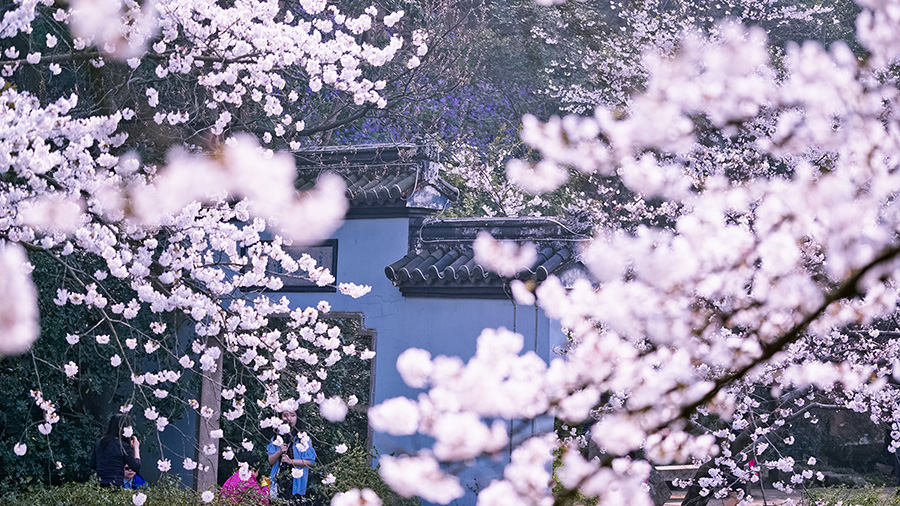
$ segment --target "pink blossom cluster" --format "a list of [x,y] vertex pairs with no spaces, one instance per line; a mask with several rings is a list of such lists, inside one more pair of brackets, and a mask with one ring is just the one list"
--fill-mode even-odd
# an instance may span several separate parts
[[[463,494],[449,472],[453,464],[493,455],[511,443],[514,447],[503,477],[480,492],[478,504],[500,504],[511,496],[526,504],[553,503],[549,465],[555,450],[565,454],[554,476],[569,492],[597,498],[601,504],[649,504],[645,484],[651,464],[697,462],[702,464],[695,482],[699,494],[723,497],[736,481],[754,482],[759,465],[790,474],[776,486],[786,491],[820,479],[813,457],[801,463],[779,452],[796,441],[788,429],[793,420],[817,421],[810,407],[839,407],[870,413],[874,421],[896,421],[896,338],[869,329],[897,311],[900,252],[896,192],[900,189],[897,81],[881,67],[897,59],[891,39],[900,27],[893,2],[861,2],[860,39],[873,56],[863,62],[840,41],[826,48],[815,42],[788,45],[779,68],[772,61],[765,31],[729,23],[718,24],[712,37],[699,33],[686,34],[671,53],[646,52],[643,62],[647,71],[646,88],[628,97],[627,111],[599,107],[591,116],[524,120],[523,141],[540,155],[539,161],[512,161],[507,174],[527,191],[553,191],[573,171],[616,178],[635,195],[669,202],[669,219],[658,225],[641,223],[630,229],[600,227],[581,256],[592,277],[565,286],[553,276],[535,289],[536,304],[566,329],[571,341],[564,355],[547,363],[522,347],[522,336],[504,329],[483,332],[469,362],[412,349],[399,357],[397,367],[408,386],[423,390],[416,399],[392,398],[370,410],[372,427],[395,435],[426,434],[435,442],[413,456],[392,458],[381,475],[400,492],[445,504]],[[762,172],[747,166],[744,178],[730,179],[723,171],[697,172],[693,161],[714,151],[697,147],[710,130],[725,139],[754,133],[747,143],[781,168]],[[535,434],[509,440],[508,420],[527,422],[548,415],[574,426],[589,424],[586,438]],[[482,263],[508,276],[517,256],[479,238]],[[580,445],[591,444],[602,456],[587,461]]]
[[[386,65],[406,49],[400,29],[379,46],[370,31],[398,24],[403,13],[380,13],[373,6],[354,18],[325,1],[301,2],[302,10],[276,1],[199,2],[165,1],[147,2],[74,0],[67,4],[39,1],[16,2],[0,18],[0,173],[5,174],[0,196],[0,291],[6,301],[0,311],[0,355],[26,354],[38,335],[37,296],[25,250],[49,257],[70,273],[70,283],[56,291],[53,301],[57,306],[87,308],[99,317],[98,325],[66,329],[66,343],[86,354],[95,354],[131,378],[132,394],[120,411],[143,416],[159,433],[172,428],[162,403],[175,397],[207,420],[222,415],[229,421],[316,403],[327,418],[339,420],[358,399],[325,396],[321,389],[329,367],[350,356],[369,361],[375,352],[348,344],[338,325],[320,316],[330,307],[300,308],[266,294],[281,288],[286,277],[302,278],[321,286],[338,284],[340,292],[358,298],[371,288],[338,280],[307,255],[292,258],[284,246],[313,244],[327,237],[340,225],[347,209],[344,181],[325,174],[311,191],[297,193],[293,156],[262,147],[254,136],[230,133],[236,118],[257,103],[274,125],[261,139],[292,136],[305,128],[303,120],[293,116],[287,105],[298,100],[297,75],[316,92],[324,84],[363,104],[384,108],[386,82],[366,79],[369,69]],[[153,117],[140,117],[145,104],[123,107],[101,116],[85,113],[76,94],[42,99],[6,81],[24,66],[36,66],[54,76],[86,59],[99,69],[107,59],[124,60],[132,69],[152,65],[158,82],[139,93]],[[127,131],[138,122],[183,126],[203,118],[179,109],[166,110],[165,82],[192,78],[203,90],[203,108],[217,113],[210,128],[221,140],[202,153],[193,143],[170,148],[164,164],[141,160]],[[180,387],[189,371],[211,378],[220,377],[225,359],[245,368],[246,376],[221,379],[223,406],[206,406]],[[227,441],[221,429],[212,429],[210,443],[191,455],[162,455],[157,467],[169,471],[173,457],[187,469],[207,469],[194,458],[218,454],[220,440],[226,455],[260,434],[243,431],[243,441]],[[74,360],[35,356],[69,381],[78,381],[85,368]],[[36,391],[35,401],[46,414],[37,430],[46,436],[61,419],[52,402]],[[37,38],[32,24],[53,18],[55,31]],[[425,56],[427,36],[416,32],[411,55]],[[260,382],[264,396],[250,396],[244,381]],[[186,350],[178,337],[186,331],[197,337]],[[267,417],[261,416],[244,427],[264,428]],[[13,451],[22,456],[28,447],[20,442]],[[97,267],[84,271],[85,260],[96,260]],[[114,295],[111,284],[121,287],[127,296]],[[137,323],[141,318],[154,320],[146,327]]]

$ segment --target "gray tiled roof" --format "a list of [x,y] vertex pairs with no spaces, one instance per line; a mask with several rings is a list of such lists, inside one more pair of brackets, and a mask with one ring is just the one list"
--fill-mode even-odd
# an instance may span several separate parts
[[578,248],[587,237],[573,232],[556,220],[548,218],[501,218],[497,219],[450,219],[427,222],[419,231],[419,237],[415,247],[405,256],[385,268],[385,274],[405,295],[434,296],[452,295],[456,291],[462,292],[474,290],[484,296],[506,296],[506,286],[509,280],[487,270],[475,261],[472,244],[479,231],[487,231],[496,239],[512,240],[519,243],[532,242],[537,245],[538,257],[533,266],[518,273],[514,278],[525,280],[543,281],[551,274],[559,275],[573,269],[579,269]]
[[352,207],[442,208],[458,198],[458,190],[440,177],[439,155],[434,146],[406,143],[312,148],[296,151],[294,153],[298,169],[297,188],[302,191],[312,188],[321,174],[325,172],[335,173],[344,178],[347,184],[347,196]]

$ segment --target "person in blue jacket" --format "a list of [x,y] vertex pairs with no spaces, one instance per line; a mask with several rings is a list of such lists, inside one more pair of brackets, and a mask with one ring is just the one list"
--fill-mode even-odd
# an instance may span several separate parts
[[289,500],[291,504],[304,504],[310,469],[315,464],[316,454],[309,436],[304,433],[298,433],[297,423],[298,419],[296,412],[292,410],[288,410],[281,413],[282,418],[290,427],[290,433],[283,437],[274,437],[267,446],[268,460],[269,464],[273,466],[270,475],[270,492],[273,496]]
[[124,467],[124,476],[123,487],[126,489],[137,489],[146,485],[147,483],[144,479],[137,474],[127,463]]

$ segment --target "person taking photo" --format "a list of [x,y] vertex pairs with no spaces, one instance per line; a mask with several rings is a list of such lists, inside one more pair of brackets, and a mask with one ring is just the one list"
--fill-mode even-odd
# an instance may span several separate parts
[[[117,414],[111,417],[107,426],[106,432],[96,444],[90,458],[90,467],[95,470],[100,480],[100,484],[105,487],[118,486],[124,486],[125,480],[125,474],[124,470],[126,465],[135,473],[140,472],[141,463],[140,456],[140,444],[137,438],[130,434],[131,426],[131,419],[126,415]],[[129,436],[125,436],[127,427]]]

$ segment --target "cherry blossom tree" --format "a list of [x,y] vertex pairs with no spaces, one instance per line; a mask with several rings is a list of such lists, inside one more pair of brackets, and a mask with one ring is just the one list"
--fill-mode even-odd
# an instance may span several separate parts
[[[757,478],[751,461],[791,474],[779,487],[788,490],[816,480],[815,455],[801,461],[779,452],[794,439],[784,427],[796,417],[810,418],[809,405],[843,407],[868,412],[874,421],[894,423],[892,450],[898,448],[895,335],[881,333],[874,325],[896,311],[900,247],[897,234],[898,87],[895,63],[900,56],[898,2],[862,0],[855,34],[866,55],[859,57],[843,42],[787,44],[782,58],[773,59],[765,30],[722,20],[708,32],[685,32],[670,53],[644,52],[645,86],[628,98],[625,109],[597,108],[592,115],[524,119],[522,139],[540,158],[510,162],[511,178],[533,194],[555,190],[574,172],[614,177],[637,196],[663,202],[666,218],[661,224],[638,219],[632,227],[601,226],[581,255],[590,275],[567,288],[553,276],[533,291],[514,283],[513,292],[521,305],[535,303],[567,329],[572,342],[565,355],[546,363],[523,347],[523,337],[505,329],[484,330],[469,362],[413,349],[398,357],[398,368],[408,386],[423,390],[417,399],[393,398],[370,410],[374,428],[396,435],[425,434],[435,443],[415,454],[382,459],[382,477],[401,493],[445,504],[463,494],[462,484],[447,468],[514,447],[503,475],[480,493],[479,504],[567,504],[584,495],[604,504],[650,504],[645,484],[652,464],[693,461],[703,465],[691,492],[695,503]],[[747,145],[777,164],[777,170],[762,170],[746,160],[739,179],[722,170],[696,171],[691,163],[709,132],[729,141],[749,130],[756,132]],[[532,246],[508,247],[481,237],[476,245],[484,265],[503,274],[527,268]],[[506,433],[506,420],[515,425],[549,415],[571,426],[588,425],[584,437]],[[578,445],[588,439],[603,452],[589,461]],[[563,489],[552,494],[552,476]],[[719,146],[701,147],[714,155]],[[562,463],[551,470],[555,455]]]
[[[513,449],[504,476],[479,494],[481,504],[554,504],[585,495],[606,504],[645,504],[649,464],[695,459],[706,474],[694,483],[699,497],[724,493],[736,481],[753,481],[750,459],[794,474],[784,489],[815,479],[815,457],[801,462],[778,454],[786,420],[805,415],[811,402],[847,406],[896,424],[896,342],[871,326],[897,309],[897,111],[898,6],[896,0],[861,0],[856,35],[867,55],[861,59],[843,43],[790,45],[774,59],[764,30],[726,22],[678,33],[670,52],[640,51],[643,82],[620,109],[601,103],[591,116],[524,120],[522,140],[540,158],[512,161],[508,179],[532,195],[555,191],[574,173],[614,179],[641,199],[657,199],[664,219],[651,222],[638,214],[625,229],[604,222],[582,255],[590,276],[567,288],[553,277],[536,288],[513,284],[518,303],[537,304],[566,328],[573,342],[565,355],[548,363],[523,350],[522,337],[505,329],[485,330],[470,362],[413,349],[401,355],[397,366],[407,385],[424,390],[417,399],[393,398],[370,410],[373,427],[397,435],[419,433],[434,437],[434,446],[412,455],[381,458],[381,475],[400,494],[446,503],[463,494],[462,484],[443,466]],[[389,62],[411,71],[428,55],[428,39],[424,32],[394,33],[404,14],[371,8],[349,15],[322,0],[207,2],[73,2],[63,9],[34,0],[19,0],[2,17],[0,149],[2,156],[0,291],[14,300],[0,308],[0,354],[25,353],[38,337],[37,310],[26,252],[58,263],[67,275],[53,302],[91,311],[100,321],[94,328],[73,329],[65,341],[75,347],[91,340],[109,355],[109,367],[125,369],[134,388],[122,411],[137,411],[163,432],[170,423],[157,407],[188,370],[210,377],[228,355],[244,367],[251,385],[226,385],[227,419],[245,418],[249,403],[268,411],[250,426],[286,431],[276,412],[316,402],[327,420],[340,420],[353,400],[324,396],[308,365],[371,357],[371,351],[341,347],[340,330],[321,320],[328,308],[293,308],[260,292],[281,286],[273,268],[329,285],[337,280],[306,258],[292,260],[281,247],[288,241],[305,245],[329,236],[347,209],[340,180],[325,177],[309,195],[294,194],[292,159],[262,146],[310,132],[302,117],[284,112],[292,97],[288,77],[307,83],[302,95],[330,90],[361,107],[387,107],[386,83],[365,77]],[[146,106],[105,101],[102,87],[85,105],[78,91],[104,67],[116,65],[124,87],[148,70],[161,84],[139,88]],[[500,273],[516,273],[534,256],[529,246],[512,247],[481,237],[478,260]],[[549,415],[567,424],[591,427],[581,439],[551,433],[510,438],[505,421],[525,422]],[[52,437],[63,418],[38,386],[30,395],[43,420],[24,429]],[[142,127],[152,124],[178,127],[177,147],[160,154],[146,148]],[[335,498],[338,504],[378,503],[365,489]],[[760,155],[728,157],[727,145],[738,140]],[[76,377],[82,370],[76,362],[54,364],[60,377]],[[578,444],[588,439],[604,453],[587,461]],[[24,88],[25,81],[45,83],[48,97]],[[182,399],[204,419],[212,408]],[[742,176],[736,179],[719,166],[726,158]],[[350,284],[337,287],[352,297],[366,290]],[[696,170],[700,152],[715,170]],[[224,134],[238,125],[258,136]],[[174,455],[156,463],[162,472],[172,467]],[[110,284],[124,285],[127,296],[113,295]],[[270,328],[276,315],[285,319],[285,329]],[[310,372],[286,378],[292,365]],[[9,450],[27,456],[24,440]],[[565,490],[552,495],[553,476]],[[183,455],[187,470],[199,464]],[[216,142],[199,143],[207,131]]]
[[[278,1],[73,1],[65,5],[48,1],[7,1],[0,20],[0,217],[0,289],[7,300],[0,309],[0,356],[27,354],[39,383],[32,386],[30,402],[43,413],[42,420],[22,426],[21,441],[9,450],[24,457],[29,437],[58,438],[57,423],[65,423],[55,400],[44,394],[37,369],[48,367],[62,381],[74,382],[91,368],[66,356],[40,356],[29,350],[37,339],[64,339],[39,335],[38,298],[30,275],[35,264],[49,262],[58,267],[58,287],[50,297],[55,305],[87,316],[66,329],[65,341],[73,350],[82,347],[128,378],[125,401],[114,410],[132,414],[151,427],[162,456],[155,465],[164,473],[174,465],[190,470],[208,467],[201,458],[230,460],[261,431],[287,432],[277,412],[313,405],[325,420],[340,421],[356,401],[351,392],[324,393],[325,370],[341,360],[370,360],[375,352],[349,344],[340,327],[327,317],[330,307],[297,308],[265,294],[281,287],[285,277],[301,277],[319,285],[333,285],[349,297],[362,296],[368,287],[338,281],[309,257],[291,258],[282,246],[313,244],[329,236],[340,224],[347,208],[342,179],[323,176],[314,189],[301,195],[294,190],[295,167],[292,156],[266,146],[297,147],[302,138],[341,125],[402,95],[403,78],[428,59],[429,33],[403,27],[404,11],[365,6],[347,13],[324,0]],[[196,455],[167,454],[157,434],[172,428],[169,405],[196,412],[202,421],[223,418],[239,429],[230,441],[216,422],[205,427]],[[307,123],[302,115],[316,95],[329,94],[337,108]],[[212,407],[185,387],[190,376],[215,386]],[[221,380],[225,365],[240,370],[227,384]]]
[[777,57],[782,56],[784,43],[795,40],[853,41],[853,29],[847,24],[859,10],[853,2],[785,2],[777,0],[730,0],[714,3],[684,1],[622,0],[607,4],[596,2],[560,2],[552,8],[546,10],[540,24],[531,29],[534,36],[548,45],[565,48],[555,54],[559,57],[550,64],[546,93],[558,98],[564,110],[581,114],[592,111],[597,105],[624,106],[634,92],[643,88],[650,71],[645,65],[643,54],[649,51],[671,54],[679,48],[680,40],[687,32],[716,39],[718,20],[733,19],[750,26],[760,26],[766,30],[771,48]]
[[[776,68],[783,57],[785,44],[791,40],[847,41],[855,51],[859,51],[851,25],[858,9],[852,1],[822,3],[743,0],[711,2],[636,0],[615,2],[559,2],[549,8],[527,1],[513,3],[509,8],[515,17],[528,20],[529,31],[525,41],[531,52],[540,54],[544,68],[531,68],[527,71],[543,77],[534,94],[543,96],[549,107],[557,111],[582,114],[599,106],[627,109],[630,97],[645,86],[648,74],[643,55],[650,51],[670,56],[678,47],[680,38],[689,32],[714,40],[719,36],[717,20],[728,18],[748,26],[759,25],[765,28]],[[572,210],[588,213],[595,225],[618,226],[646,221],[664,220],[670,209],[631,191],[614,176],[570,171],[568,183],[554,192],[538,194],[526,184],[516,185],[517,172],[501,170],[511,158],[528,158],[527,148],[515,139],[498,137],[486,148],[472,149],[465,145],[453,150],[450,166],[460,187],[465,188],[464,201],[473,200],[472,212],[489,215],[559,215]],[[694,151],[681,156],[691,156],[690,167],[700,173],[718,172],[741,178],[748,169],[758,172],[779,170],[779,164],[755,148],[754,141],[768,125],[764,118],[742,125],[739,135],[722,136],[714,129],[700,129]],[[535,109],[529,112],[544,119],[549,113]]]

